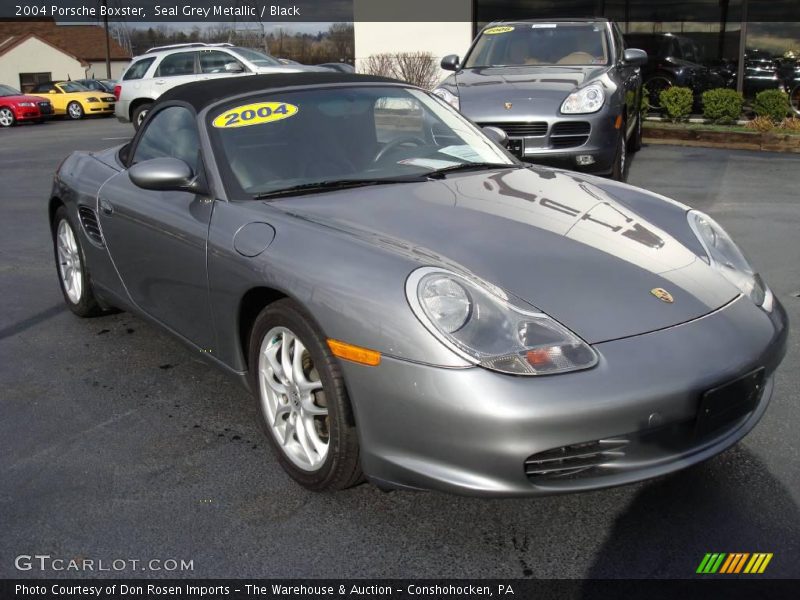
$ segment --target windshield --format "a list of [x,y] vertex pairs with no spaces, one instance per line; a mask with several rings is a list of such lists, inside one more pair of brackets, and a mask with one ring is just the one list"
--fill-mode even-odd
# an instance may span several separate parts
[[600,23],[524,23],[490,27],[484,30],[466,60],[464,68],[539,65],[607,65],[609,61],[608,45],[604,25]]
[[20,92],[13,88],[9,86],[0,84],[0,96],[9,96],[20,95]]
[[61,90],[67,93],[80,92],[90,91],[88,88],[75,82],[63,82],[58,84]]
[[437,170],[468,164],[492,164],[516,166],[517,161],[483,134],[479,129],[439,99],[419,90],[400,87],[365,86],[277,92],[230,103],[223,109],[209,112],[209,130],[218,153],[224,155],[220,163],[226,182],[233,191],[240,187],[247,195],[255,196],[292,187],[346,180],[397,180],[421,178]]
[[277,59],[262,52],[247,48],[235,47],[230,50],[257,66],[280,66],[281,64]]

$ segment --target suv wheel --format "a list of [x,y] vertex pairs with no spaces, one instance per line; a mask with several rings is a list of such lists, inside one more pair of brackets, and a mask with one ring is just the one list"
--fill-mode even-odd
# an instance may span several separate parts
[[139,105],[133,110],[132,117],[132,122],[135,129],[138,130],[142,124],[152,106],[152,102],[147,102]]
[[612,178],[615,180],[624,182],[627,177],[628,158],[627,145],[627,141],[625,133],[626,129],[626,125],[624,122],[619,135],[617,151],[612,170]]

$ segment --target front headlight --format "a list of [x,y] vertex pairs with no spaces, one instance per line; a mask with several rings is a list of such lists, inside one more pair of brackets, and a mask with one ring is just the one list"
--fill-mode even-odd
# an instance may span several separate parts
[[602,108],[605,98],[605,94],[602,87],[598,85],[589,85],[572,93],[566,98],[561,107],[562,114],[584,114],[597,112]]
[[99,102],[98,98],[94,97],[88,97],[86,101],[90,103],[94,103]]
[[717,270],[743,293],[751,298],[756,305],[767,307],[770,294],[760,276],[754,272],[748,261],[735,243],[723,228],[709,216],[697,210],[690,210],[687,214],[689,224],[706,252],[709,264]]
[[440,87],[433,90],[432,93],[443,100],[447,103],[452,106],[457,110],[460,110],[460,104],[459,97],[451,92],[445,88]]
[[23,107],[35,107],[36,105],[35,103],[31,102],[20,102],[19,101],[18,106]]
[[543,313],[515,305],[502,290],[443,269],[422,266],[411,274],[406,282],[406,295],[414,313],[436,338],[464,359],[491,370],[518,375],[547,375],[589,368],[597,364],[597,356],[592,348],[566,328]]

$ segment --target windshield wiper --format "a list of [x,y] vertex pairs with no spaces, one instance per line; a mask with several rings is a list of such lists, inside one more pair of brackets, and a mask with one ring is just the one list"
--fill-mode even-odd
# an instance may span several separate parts
[[460,171],[498,169],[516,169],[523,168],[523,165],[515,163],[500,163],[478,162],[472,163],[463,163],[445,167],[426,173],[427,178],[437,179],[444,178],[448,173]]
[[256,194],[252,197],[257,200],[274,198],[307,193],[312,193],[316,191],[324,191],[378,185],[397,183],[404,183],[424,181],[427,177],[428,173],[406,177],[385,178],[365,179],[349,179],[327,180],[316,182],[300,184],[276,190]]

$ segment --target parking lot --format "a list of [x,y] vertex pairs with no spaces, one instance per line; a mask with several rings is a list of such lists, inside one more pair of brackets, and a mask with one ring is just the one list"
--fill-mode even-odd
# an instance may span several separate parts
[[[368,484],[336,494],[315,494],[298,487],[280,468],[255,421],[255,406],[248,394],[166,334],[126,313],[89,320],[76,319],[64,306],[55,273],[46,206],[53,171],[69,151],[99,149],[120,143],[132,134],[131,126],[106,119],[18,127],[0,132],[0,287],[2,291],[0,326],[0,577],[80,576],[69,572],[16,571],[13,560],[20,554],[48,554],[59,558],[193,560],[192,572],[151,571],[146,576],[245,577],[522,577],[549,578],[608,577],[691,577],[705,552],[771,552],[775,555],[764,577],[800,577],[800,334],[796,331],[800,318],[800,156],[647,145],[633,160],[629,181],[707,211],[729,230],[784,304],[794,326],[771,406],[760,424],[740,445],[708,462],[675,475],[645,483],[598,492],[534,499],[488,500],[429,493],[383,492]],[[136,577],[144,574],[125,571],[109,574]]]

